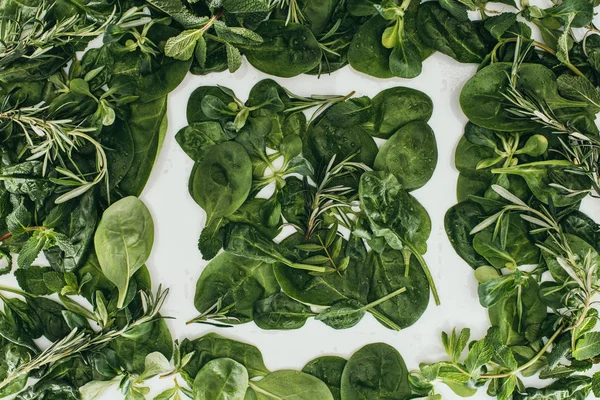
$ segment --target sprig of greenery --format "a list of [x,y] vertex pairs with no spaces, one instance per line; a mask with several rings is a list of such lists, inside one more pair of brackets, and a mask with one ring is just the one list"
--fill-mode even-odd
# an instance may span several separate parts
[[292,22],[298,24],[305,23],[306,19],[303,13],[297,0],[272,0],[269,8],[272,9],[278,8],[283,9],[287,8],[288,12],[286,20],[286,25]]
[[20,365],[8,374],[0,383],[0,389],[4,388],[17,378],[30,372],[37,369],[81,352],[98,349],[118,338],[127,336],[127,334],[132,333],[136,328],[160,318],[159,313],[168,294],[168,289],[163,290],[161,285],[155,295],[140,290],[142,315],[136,319],[127,323],[125,326],[98,333],[91,333],[74,329],[65,337],[54,343],[45,350],[37,355],[28,362]]
[[91,21],[86,15],[77,13],[60,21],[52,21],[48,16],[55,4],[44,1],[38,7],[35,15],[26,19],[20,9],[13,18],[4,16],[0,18],[0,69],[17,60],[23,58],[30,60],[45,57],[51,57],[50,52],[59,47],[76,44],[80,42],[90,40],[102,34],[109,25],[116,25],[122,28],[128,28],[145,24],[150,21],[150,17],[138,8],[134,7],[118,15],[116,7],[111,14],[99,22]]
[[517,41],[515,58],[509,79],[509,87],[502,93],[508,104],[506,111],[517,118],[531,120],[550,130],[557,135],[567,136],[567,140],[559,139],[562,145],[562,153],[575,167],[570,172],[587,176],[596,194],[600,197],[600,139],[592,136],[583,134],[573,127],[560,121],[547,104],[533,93],[524,91],[517,86],[520,65],[524,62],[524,56],[529,50],[532,44],[528,46],[524,52],[520,54],[521,42]]
[[352,208],[357,206],[357,195],[356,190],[350,187],[338,184],[332,185],[336,180],[339,180],[358,172],[370,171],[371,169],[363,163],[352,162],[353,155],[336,164],[336,154],[330,160],[326,167],[316,175],[316,187],[313,192],[311,189],[306,191],[308,197],[307,204],[309,218],[304,230],[304,236],[308,239],[322,227],[324,214],[331,212],[338,218],[342,225],[348,228],[352,224],[348,214],[352,212]]
[[[55,167],[56,171],[65,177],[58,179],[52,179],[54,183],[68,187],[76,187],[56,199],[56,203],[63,203],[84,193],[106,178],[108,186],[107,163],[107,157],[103,148],[90,134],[96,131],[96,128],[86,127],[81,124],[77,124],[71,119],[48,119],[44,113],[48,110],[48,106],[37,106],[12,109],[0,112],[0,121],[12,123],[18,126],[25,137],[28,149],[31,153],[27,160],[43,159],[43,175],[47,174],[48,164],[54,164],[58,160],[64,163],[63,156],[70,160],[70,164],[79,172],[75,173],[65,167]],[[96,174],[92,181],[88,181],[85,174],[79,170],[76,163],[72,157],[73,152],[78,150],[88,142],[96,149]]]

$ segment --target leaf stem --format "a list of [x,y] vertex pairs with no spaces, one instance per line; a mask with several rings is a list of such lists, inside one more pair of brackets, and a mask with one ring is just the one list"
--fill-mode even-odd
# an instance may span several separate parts
[[438,306],[441,304],[438,292],[434,281],[430,271],[426,262],[420,253],[416,249],[413,244],[406,242],[404,244],[411,250],[413,254],[417,259],[423,270],[426,276],[430,286],[436,305]]
[[371,309],[388,300],[399,295],[400,294],[406,292],[406,287],[403,287],[390,293],[383,297],[368,304],[364,306],[359,309],[361,311],[365,311]]

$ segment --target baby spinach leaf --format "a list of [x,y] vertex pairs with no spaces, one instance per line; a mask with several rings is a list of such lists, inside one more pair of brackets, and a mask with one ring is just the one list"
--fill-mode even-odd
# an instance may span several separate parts
[[390,78],[394,76],[390,69],[390,57],[391,51],[382,45],[381,40],[383,33],[387,27],[388,21],[379,15],[375,15],[360,27],[350,45],[348,53],[348,59],[349,63],[355,70],[379,78]]
[[353,155],[352,161],[363,163],[368,166],[372,166],[377,153],[377,146],[374,140],[364,128],[359,125],[355,125],[346,127],[339,127],[332,123],[330,119],[323,118],[315,124],[310,125],[303,140],[304,142],[304,152],[307,157],[306,151],[310,153],[309,161],[314,160],[313,165],[325,165],[335,156],[337,160],[341,161]]
[[429,2],[420,6],[418,10],[417,19],[417,28],[423,42],[428,46],[455,59],[456,61],[464,63],[479,63],[483,61],[488,52],[488,47],[486,41],[482,36],[476,23],[468,20],[462,21],[454,17],[437,2]]
[[411,393],[408,380],[408,372],[404,361],[398,352],[391,346],[381,343],[376,343],[365,346],[350,357],[343,371],[341,385],[341,398],[348,400],[370,399],[379,400],[391,398],[407,398]]
[[414,324],[426,310],[430,300],[430,290],[427,277],[415,257],[411,257],[408,266],[403,253],[387,248],[382,253],[373,255],[374,271],[372,276],[369,297],[369,301],[373,301],[403,287],[406,291],[377,306],[377,310],[396,324],[401,328],[406,328]]
[[138,196],[143,190],[150,176],[153,167],[165,137],[167,128],[167,122],[166,113],[167,101],[166,96],[147,103],[135,103],[131,108],[131,113],[129,117],[126,121],[126,125],[130,132],[133,142],[133,150],[131,167],[122,178],[119,183],[119,191],[124,195]]
[[193,123],[183,128],[177,133],[175,137],[182,150],[191,158],[195,161],[201,160],[203,156],[211,147],[231,139],[231,136],[224,130],[219,122],[213,121],[206,121]]
[[500,301],[488,309],[490,321],[493,327],[498,327],[500,336],[503,344],[510,346],[525,344],[528,342],[534,342],[540,338],[540,332],[542,324],[547,317],[546,307],[538,293],[538,285],[533,278],[529,278],[525,285],[522,286],[520,291],[504,298]]
[[477,233],[473,238],[473,248],[489,262],[490,264],[498,269],[508,268],[513,270],[520,266],[536,264],[538,262],[540,253],[539,248],[534,244],[522,219],[515,217],[507,216],[508,227],[505,232],[501,234],[503,237],[498,237],[487,231]]
[[302,370],[302,372],[312,375],[324,382],[329,388],[333,396],[334,400],[341,400],[341,387],[342,373],[348,361],[344,358],[332,356],[322,356],[307,363]]
[[142,267],[149,257],[154,239],[154,227],[152,218],[148,210],[142,201],[134,197],[127,197],[115,203],[104,212],[94,237],[94,243],[99,263],[103,273],[118,289],[119,295],[117,304],[119,308],[123,307],[130,280],[136,271]]
[[470,232],[486,217],[482,208],[477,204],[471,201],[464,201],[454,206],[447,211],[444,220],[445,229],[451,244],[459,256],[464,260],[473,268],[477,268],[481,266],[487,265],[487,260],[477,253],[473,247],[473,236]]
[[243,45],[244,52],[250,64],[259,70],[268,74],[283,77],[293,77],[309,71],[316,67],[319,63],[321,58],[321,51],[318,43],[310,29],[302,25],[291,23],[287,24],[283,21],[272,20],[264,22],[257,28],[256,33],[262,37],[264,42],[259,45],[251,46]]
[[249,377],[246,368],[241,364],[229,358],[220,358],[208,362],[199,372],[195,378],[193,387],[195,400],[243,400],[248,386]]
[[253,378],[265,376],[269,374],[269,370],[265,367],[261,353],[257,348],[251,345],[231,340],[214,333],[210,333],[192,341],[185,339],[181,344],[182,353],[187,354],[194,353],[190,361],[183,369],[192,377],[196,377],[199,371],[209,362],[215,359],[229,358],[241,364],[247,369],[249,377]]
[[264,262],[246,258],[227,253],[222,253],[210,262],[203,271],[197,283],[194,301],[194,305],[200,313],[205,313],[219,302],[221,306],[228,309],[228,316],[241,323],[253,320],[253,309],[258,301],[266,298],[276,293],[279,289],[271,265]]
[[195,164],[189,183],[189,190],[192,197],[207,213],[209,225],[216,218],[227,216],[236,211],[246,199],[250,191],[252,180],[252,168],[250,159],[247,153],[240,144],[233,142],[224,142],[214,146],[206,158]]
[[437,146],[434,133],[427,124],[420,122],[412,122],[405,125],[399,130],[381,147],[373,165],[375,170],[383,170],[392,174],[396,177],[404,189],[409,190],[414,190],[424,186],[433,174],[437,161]]
[[433,109],[433,104],[431,98],[424,93],[414,89],[405,87],[396,87],[381,91],[372,99],[373,117],[373,135],[382,138],[388,138],[398,131],[402,127],[410,122],[417,121],[427,122],[431,117]]
[[[515,118],[511,115],[506,106],[506,99],[503,95],[503,88],[507,87],[510,72],[513,64],[500,62],[486,67],[481,70],[465,84],[461,92],[460,99],[461,108],[471,122],[484,128],[500,131],[523,131],[536,129],[540,125],[531,119]],[[551,70],[542,65],[536,64],[522,64],[519,70],[517,85],[522,90],[543,99],[551,111],[556,112],[563,109],[574,108],[574,109],[586,107],[587,103],[564,99],[558,93],[558,88],[555,75]]]
[[289,370],[281,370],[269,374],[259,381],[250,381],[250,386],[254,391],[258,400],[285,399],[310,400],[316,399],[333,400],[333,397],[326,384],[313,376],[302,372]]
[[[350,262],[347,268],[339,273],[313,275],[305,271],[294,269],[282,265],[274,264],[274,271],[278,282],[286,294],[296,300],[306,304],[321,306],[329,306],[341,300],[354,299],[366,304],[369,287],[369,282],[373,265],[366,257],[366,251],[361,239],[353,236],[347,243],[343,243],[340,253],[346,257],[350,256]],[[303,244],[318,243],[318,238],[313,236],[308,243],[304,240],[301,234],[295,234],[283,240],[282,245],[291,248]],[[298,251],[298,258],[303,259],[312,255],[324,254],[320,252],[314,253]]]
[[555,160],[557,161],[537,162],[519,165],[512,167],[492,169],[492,173],[502,173],[513,174],[522,177],[531,191],[537,199],[545,204],[552,204],[558,207],[564,207],[574,204],[578,202],[587,195],[590,185],[589,180],[580,175],[573,174],[568,172],[569,168],[574,168],[573,164],[566,160]]
[[256,324],[259,328],[268,330],[273,329],[287,330],[288,329],[298,329],[304,326],[307,319],[314,315],[309,307],[292,299],[282,292],[280,292],[261,300],[255,303],[253,316]]

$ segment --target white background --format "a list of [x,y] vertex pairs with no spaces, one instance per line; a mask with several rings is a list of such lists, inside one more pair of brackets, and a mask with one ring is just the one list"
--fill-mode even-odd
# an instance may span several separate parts
[[[289,368],[300,369],[309,361],[321,355],[337,355],[347,357],[366,344],[383,341],[398,348],[409,369],[417,369],[420,362],[431,362],[446,359],[439,334],[454,328],[470,327],[474,338],[481,338],[489,326],[487,313],[479,304],[473,270],[456,255],[445,234],[443,220],[446,210],[456,203],[455,191],[458,174],[454,166],[454,152],[466,121],[457,101],[463,84],[476,72],[476,66],[461,64],[439,53],[425,61],[422,74],[414,80],[396,79],[380,80],[361,74],[348,67],[319,79],[312,76],[301,76],[290,79],[274,78],[283,86],[299,95],[324,94],[344,95],[356,90],[356,95],[373,97],[382,90],[396,86],[407,86],[423,91],[432,98],[434,105],[433,117],[429,122],[436,134],[439,156],[437,168],[429,184],[413,193],[427,209],[432,219],[432,233],[428,242],[429,252],[425,255],[440,294],[442,305],[436,307],[432,299],[426,312],[415,325],[399,332],[386,329],[368,314],[355,328],[337,331],[311,319],[302,329],[291,331],[263,331],[251,323],[228,329],[221,329],[200,325],[186,326],[185,322],[197,315],[193,302],[196,282],[206,264],[197,248],[197,241],[205,220],[205,214],[188,194],[188,178],[194,163],[179,147],[174,138],[178,130],[186,125],[186,105],[191,92],[199,86],[220,84],[233,89],[239,98],[245,101],[252,85],[268,77],[245,63],[234,75],[227,72],[204,77],[189,75],[169,97],[169,128],[164,145],[142,198],[150,209],[155,222],[155,246],[148,264],[155,288],[161,283],[171,290],[162,314],[177,318],[168,322],[174,338],[195,338],[211,331],[258,346],[263,354],[267,367],[272,370]],[[172,384],[172,380],[155,382],[150,397]],[[595,213],[595,219],[600,221],[600,208],[587,199],[586,211]],[[459,398],[440,383],[437,388],[446,400]],[[101,397],[106,400],[123,398],[115,391],[110,391]],[[471,399],[488,399],[483,390]],[[7,283],[6,276],[0,282]]]

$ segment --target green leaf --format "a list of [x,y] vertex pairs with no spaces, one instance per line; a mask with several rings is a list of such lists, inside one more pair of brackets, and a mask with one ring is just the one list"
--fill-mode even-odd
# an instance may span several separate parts
[[247,390],[249,382],[249,377],[246,368],[241,364],[229,358],[221,358],[208,362],[195,377],[193,388],[194,394],[194,400],[243,400]]
[[191,30],[185,30],[178,35],[170,38],[167,41],[164,48],[165,55],[180,60],[189,60],[194,53],[197,41],[203,36],[203,31],[199,29],[195,29]]
[[595,114],[600,112],[600,93],[592,83],[588,79],[584,77],[562,74],[557,78],[558,88],[561,95],[572,100],[580,101],[584,101],[589,104],[588,109]]
[[490,362],[492,358],[494,353],[494,349],[491,343],[485,338],[476,342],[470,349],[468,353],[464,363],[467,370],[471,375],[477,376],[480,368]]
[[600,372],[596,372],[592,377],[592,390],[594,394],[594,396],[599,397],[600,397]]
[[507,378],[503,379],[499,390],[497,394],[497,400],[507,400],[512,399],[512,395],[516,388],[517,387],[518,379],[515,375],[512,375]]
[[326,384],[313,376],[302,372],[290,370],[281,370],[269,374],[261,380],[257,381],[250,381],[250,387],[254,389],[257,400],[281,400],[285,399],[304,400],[333,400],[333,397]]
[[79,388],[81,395],[81,400],[94,400],[98,398],[103,394],[105,390],[113,386],[116,386],[118,381],[116,378],[112,380],[104,381],[91,381]]
[[573,351],[573,357],[577,360],[585,360],[596,357],[600,352],[600,332],[589,332],[584,335],[577,341],[575,347]]
[[292,299],[282,292],[280,292],[259,301],[255,303],[253,317],[255,322],[260,329],[297,329],[305,325],[306,320],[314,315],[309,306],[303,304]]
[[341,383],[343,371],[346,365],[347,361],[346,359],[340,357],[330,356],[322,356],[311,361],[305,365],[301,371],[316,377],[325,383],[329,388],[335,400],[341,400]]
[[19,268],[25,268],[30,267],[38,256],[45,246],[47,242],[47,238],[42,232],[36,231],[25,243],[21,249],[17,261]]
[[207,57],[207,43],[203,35],[202,35],[198,37],[194,51],[194,55],[196,60],[200,65],[203,69],[206,65]]
[[210,333],[192,341],[185,339],[181,344],[181,349],[184,354],[188,354],[194,351],[194,355],[184,369],[190,376],[195,376],[202,368],[208,362],[214,359],[225,358],[230,358],[245,366],[248,371],[249,376],[253,378],[266,376],[269,372],[264,363],[262,355],[259,349],[254,346],[229,339],[214,333]]
[[511,27],[517,20],[517,16],[515,13],[506,12],[502,13],[502,14],[485,19],[484,24],[485,29],[492,35],[495,39],[500,40],[502,37]]
[[352,355],[348,361],[342,375],[341,391],[342,399],[346,400],[381,399],[403,399],[410,395],[411,391],[409,385],[407,368],[400,354],[392,347],[383,343],[376,343],[365,346]]
[[144,381],[157,375],[170,371],[171,367],[168,359],[160,352],[152,352],[145,357],[144,366],[144,370],[138,378],[142,381]]
[[230,73],[234,73],[241,67],[242,63],[242,57],[241,53],[237,48],[230,44],[226,42],[226,49],[228,68]]
[[117,303],[117,307],[123,307],[128,290],[130,280],[136,271],[143,266],[149,257],[154,240],[154,224],[149,211],[142,201],[135,197],[130,196],[120,200],[112,205],[104,212],[94,237],[94,244],[99,263],[103,273],[118,289],[119,294]]
[[230,44],[237,45],[258,45],[264,42],[260,35],[253,31],[245,28],[239,27],[229,27],[224,23],[220,21],[216,21],[214,25],[215,31],[218,37]]

